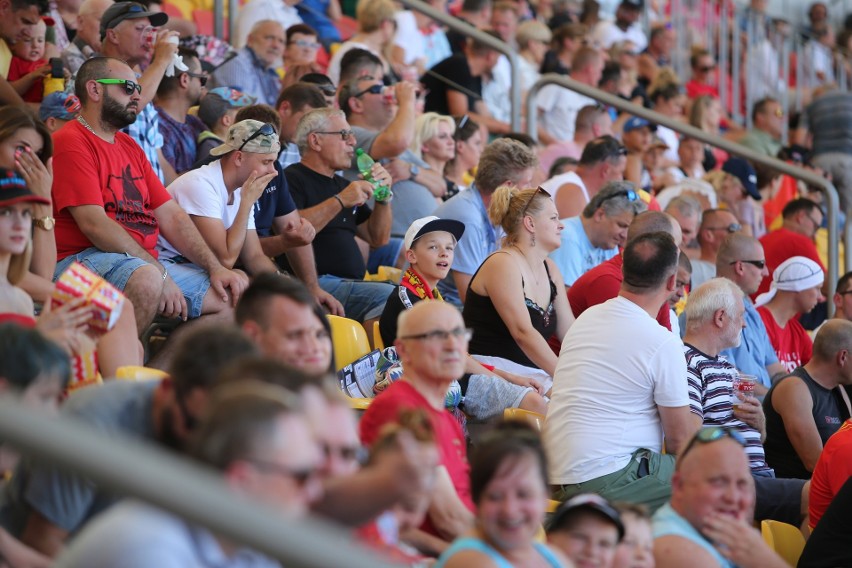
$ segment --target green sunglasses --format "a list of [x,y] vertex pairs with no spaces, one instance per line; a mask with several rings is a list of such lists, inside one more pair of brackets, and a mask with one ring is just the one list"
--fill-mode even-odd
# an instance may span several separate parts
[[108,78],[104,79],[98,79],[94,81],[97,83],[109,85],[112,84],[120,85],[124,85],[125,90],[125,94],[132,95],[134,90],[139,94],[141,94],[142,87],[141,84],[135,82],[130,80],[122,79],[117,79]]

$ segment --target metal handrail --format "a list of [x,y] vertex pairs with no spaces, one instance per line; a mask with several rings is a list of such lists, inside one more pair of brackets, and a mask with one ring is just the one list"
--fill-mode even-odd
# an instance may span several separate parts
[[511,89],[510,93],[511,107],[511,125],[513,132],[522,130],[521,111],[522,94],[521,85],[521,73],[517,53],[510,45],[455,17],[434,8],[430,5],[420,0],[399,0],[402,4],[409,8],[420,12],[433,19],[442,23],[448,27],[492,48],[506,56],[511,66]]
[[237,496],[213,471],[137,439],[115,435],[108,436],[87,425],[62,417],[51,417],[20,404],[16,396],[0,397],[0,439],[36,459],[53,464],[85,477],[114,492],[139,498],[205,527],[217,534],[245,544],[278,560],[285,566],[304,568],[322,568],[333,566],[368,568],[394,566],[373,553],[352,543],[350,536],[331,524],[312,518],[289,518],[270,505]]
[[[544,85],[554,84],[571,90],[633,115],[722,149],[729,153],[773,169],[805,182],[822,190],[827,199],[828,239],[828,298],[833,297],[838,277],[839,247],[838,243],[839,229],[838,219],[839,201],[836,188],[830,181],[812,172],[757,152],[742,145],[712,134],[707,133],[692,126],[577,81],[566,76],[554,74],[545,74],[528,90],[526,102],[527,133],[537,140],[537,112],[535,101],[538,93]],[[833,301],[827,301],[829,317],[833,316],[834,306]],[[849,243],[847,239],[846,257],[850,258]],[[852,235],[848,221],[846,235]]]

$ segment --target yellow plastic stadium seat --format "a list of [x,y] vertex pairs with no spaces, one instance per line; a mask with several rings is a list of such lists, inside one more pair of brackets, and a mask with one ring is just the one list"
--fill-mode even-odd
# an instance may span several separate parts
[[158,369],[141,366],[122,366],[117,369],[115,379],[142,381],[153,380],[161,380],[169,375],[165,372]]
[[385,346],[382,339],[379,327],[379,322],[374,320],[372,334],[373,332],[373,343],[376,349],[383,350]]
[[796,567],[805,545],[805,539],[798,527],[782,522],[770,520],[763,520],[761,523],[761,533],[765,542],[792,567]]
[[331,315],[327,315],[331,330],[334,354],[337,370],[341,369],[371,351],[366,332],[360,323],[352,319]]
[[561,502],[556,500],[548,499],[548,501],[546,511],[549,514],[555,513],[555,512],[561,503]]
[[377,274],[379,281],[389,281],[395,283],[395,284],[401,282],[402,273],[401,269],[389,266],[382,265],[378,267]]
[[367,409],[373,399],[369,398],[348,398],[349,406],[354,410],[362,411]]
[[543,427],[545,419],[544,415],[535,412],[517,408],[506,408],[504,411],[504,420],[520,420],[527,421],[541,431]]

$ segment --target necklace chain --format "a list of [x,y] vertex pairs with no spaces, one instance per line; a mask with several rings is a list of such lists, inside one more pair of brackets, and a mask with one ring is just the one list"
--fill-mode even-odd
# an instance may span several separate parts
[[93,129],[87,122],[83,117],[83,116],[78,114],[77,117],[78,122],[82,125],[88,130],[94,134],[97,135]]

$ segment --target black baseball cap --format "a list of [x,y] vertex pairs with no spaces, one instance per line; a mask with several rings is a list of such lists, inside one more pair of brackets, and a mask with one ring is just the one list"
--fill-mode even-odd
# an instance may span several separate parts
[[0,206],[7,206],[15,203],[28,202],[49,205],[51,200],[35,194],[29,189],[25,180],[12,170],[0,168]]
[[546,528],[548,533],[558,530],[563,527],[566,521],[573,517],[575,513],[582,511],[590,511],[598,514],[610,522],[616,527],[619,537],[619,541],[623,540],[625,533],[625,528],[620,515],[616,509],[604,498],[594,493],[587,493],[574,496],[561,504],[556,510]]
[[142,4],[135,2],[124,1],[126,2],[117,2],[108,8],[104,13],[101,19],[100,26],[100,35],[101,39],[105,38],[107,30],[115,27],[120,23],[126,20],[133,19],[148,18],[152,26],[159,27],[164,25],[169,19],[168,15],[164,12],[151,12]]

